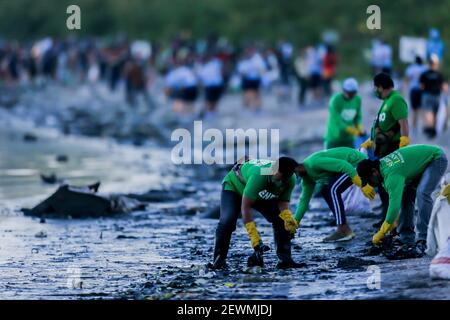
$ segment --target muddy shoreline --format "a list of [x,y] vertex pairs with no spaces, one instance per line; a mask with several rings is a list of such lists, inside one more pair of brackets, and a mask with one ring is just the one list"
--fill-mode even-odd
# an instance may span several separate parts
[[[349,216],[349,221],[357,236],[351,243],[335,245],[321,242],[335,227],[323,200],[314,199],[312,205],[314,209],[306,214],[299,233],[293,241],[293,256],[296,261],[307,263],[303,270],[277,271],[271,227],[259,214],[255,217],[264,242],[273,248],[265,257],[266,268],[247,270],[246,261],[251,252],[248,238],[240,220],[233,238],[229,256],[229,271],[212,272],[204,267],[211,259],[217,220],[210,217],[216,216],[220,193],[220,181],[227,167],[213,168],[205,166],[173,166],[166,161],[170,156],[170,146],[162,144],[158,133],[153,140],[136,142],[134,138],[117,141],[127,144],[118,144],[107,132],[88,138],[63,135],[59,121],[45,120],[35,115],[25,120],[22,116],[28,108],[2,108],[2,149],[12,151],[0,158],[0,199],[0,299],[7,299],[233,299],[450,299],[450,283],[443,281],[430,281],[428,274],[429,258],[391,261],[381,256],[367,256],[366,251],[374,230],[372,224],[378,221],[377,215]],[[55,171],[70,183],[81,184],[102,180],[104,193],[133,193],[140,196],[151,190],[155,191],[145,210],[111,218],[73,220],[47,219],[44,224],[38,219],[25,217],[16,211],[21,206],[35,204],[53,191],[57,186],[42,185],[38,173]],[[258,126],[264,128],[282,128],[280,135],[283,142],[283,151],[299,158],[322,148],[321,139],[326,108],[299,111],[293,109],[280,113],[275,101],[266,100],[266,110],[256,118],[251,113],[236,119],[234,114],[239,106],[238,97],[230,96],[223,103],[221,116],[207,124],[217,128]],[[367,282],[374,267],[381,272],[380,288],[371,289]],[[370,115],[376,112],[377,101],[368,99],[366,125],[370,124]],[[37,97],[50,115],[62,111],[44,103],[45,93]],[[23,134],[30,131],[37,135],[37,142],[23,141]],[[55,163],[54,158],[60,154],[68,154],[68,163]],[[173,123],[160,131],[164,142]],[[296,189],[292,202],[293,210],[299,195]],[[65,102],[68,107],[72,102],[70,96]],[[285,112],[293,114],[287,122]],[[82,101],[88,101],[92,97],[88,95]],[[75,130],[72,134],[84,134]]]

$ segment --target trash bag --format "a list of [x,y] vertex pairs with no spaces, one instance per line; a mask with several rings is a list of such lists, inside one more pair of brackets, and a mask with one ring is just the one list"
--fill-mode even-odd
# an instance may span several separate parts
[[432,259],[429,269],[431,279],[443,279],[450,280],[450,236],[445,244],[436,256]]
[[364,196],[359,187],[353,185],[345,191],[342,195],[342,197],[344,204],[346,214],[353,214],[357,215],[371,212],[371,208],[370,201]]
[[[431,216],[428,227],[427,242],[427,249],[426,253],[430,256],[434,256],[447,244],[447,240],[450,235],[450,205],[446,196],[440,195],[435,200]],[[442,189],[446,188],[444,186]]]

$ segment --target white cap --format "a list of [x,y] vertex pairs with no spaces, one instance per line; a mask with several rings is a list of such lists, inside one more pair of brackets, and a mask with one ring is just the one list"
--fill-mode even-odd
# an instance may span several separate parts
[[343,90],[347,92],[357,92],[359,88],[359,86],[357,80],[353,78],[349,78],[345,80],[344,79],[343,86]]

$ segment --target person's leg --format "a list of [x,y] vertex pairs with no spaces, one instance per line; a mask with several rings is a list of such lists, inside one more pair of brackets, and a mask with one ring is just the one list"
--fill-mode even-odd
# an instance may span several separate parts
[[241,211],[241,198],[236,192],[222,190],[221,197],[220,216],[218,225],[216,230],[214,256],[214,265],[221,267],[225,262],[228,252],[232,234],[235,230],[237,221]]
[[284,222],[279,216],[280,212],[277,200],[272,200],[268,201],[260,201],[256,202],[253,208],[259,212],[272,224],[274,233],[274,241],[276,246],[276,250],[277,256],[279,260],[277,267],[281,268],[285,268],[300,267],[301,265],[294,262],[291,255],[291,240],[292,236],[284,227]]
[[[322,195],[326,201],[330,209],[333,213],[335,217],[336,221],[337,228],[336,233],[324,239],[324,241],[350,240],[353,236],[352,229],[348,226],[345,214],[345,208],[344,203],[342,199],[342,195],[346,190],[352,186],[351,178],[344,174],[340,174],[331,179],[328,185],[322,189]],[[347,237],[351,237],[348,240]]]
[[428,225],[433,206],[433,203],[431,195],[438,185],[447,168],[448,162],[444,153],[441,157],[431,162],[423,173],[418,186],[417,193],[418,216],[417,219],[417,240],[425,240],[426,242]]
[[400,236],[400,241],[405,244],[414,244],[414,216],[415,210],[416,190],[416,186],[411,184],[405,186],[402,199],[402,206],[398,221],[397,231]]
[[345,209],[344,204],[342,198],[342,193],[349,188],[352,184],[351,178],[344,174],[339,174],[331,179],[328,185],[322,189],[322,194],[334,215],[336,220],[337,227],[347,224],[345,213]]

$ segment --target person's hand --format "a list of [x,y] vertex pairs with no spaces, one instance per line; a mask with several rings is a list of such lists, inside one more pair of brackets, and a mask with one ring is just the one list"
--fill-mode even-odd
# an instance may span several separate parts
[[401,136],[400,139],[399,147],[402,148],[408,146],[410,143],[409,137],[407,136]]
[[298,223],[294,218],[290,210],[283,210],[279,215],[279,216],[284,222],[284,226],[286,231],[290,232],[291,234],[295,234],[296,231],[298,227]]
[[346,128],[345,131],[350,134],[354,136],[359,136],[361,131],[356,128],[352,126],[350,126]]
[[377,246],[381,245],[383,240],[387,233],[388,233],[394,229],[395,227],[395,222],[394,224],[390,224],[385,221],[378,232],[374,235],[372,241],[373,245]]
[[373,143],[370,138],[367,140],[363,143],[362,143],[360,147],[366,149],[370,149],[373,145]]
[[373,187],[368,184],[367,184],[363,187],[361,187],[361,190],[364,196],[370,200],[374,200],[376,193]]
[[249,237],[250,238],[252,247],[255,248],[261,244],[261,239],[258,232],[254,221],[252,221],[245,224],[245,227],[248,233]]

